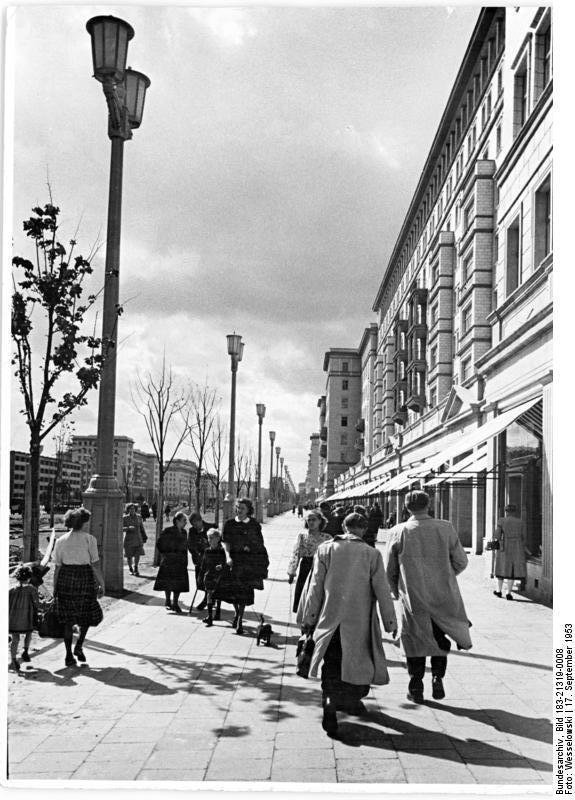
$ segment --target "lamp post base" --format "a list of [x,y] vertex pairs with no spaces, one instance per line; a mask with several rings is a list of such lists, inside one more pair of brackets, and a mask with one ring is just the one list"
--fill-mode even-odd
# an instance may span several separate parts
[[97,539],[105,585],[106,595],[118,596],[123,593],[123,557],[122,524],[124,497],[115,477],[104,475],[94,475],[87,490],[83,494],[83,501],[86,508],[91,511],[90,532]]
[[222,526],[229,519],[233,518],[234,514],[235,504],[235,499],[227,497],[222,504]]

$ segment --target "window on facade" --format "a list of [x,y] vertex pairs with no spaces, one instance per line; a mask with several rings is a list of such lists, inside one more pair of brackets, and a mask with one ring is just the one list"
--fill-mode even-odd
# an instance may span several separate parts
[[456,182],[461,177],[462,171],[462,156],[460,155],[457,160],[456,165]]
[[341,399],[341,408],[343,409],[347,409],[348,407],[348,399],[349,398],[345,397]]
[[487,144],[482,154],[482,159],[484,160],[488,160],[489,156],[489,145]]
[[464,209],[463,214],[463,227],[466,232],[470,226],[473,215],[474,202],[473,198],[467,205]]
[[432,408],[436,407],[437,403],[437,392],[436,388],[431,388],[429,394],[429,404],[430,408]]
[[550,253],[552,248],[551,235],[552,231],[551,222],[551,188],[550,177],[548,177],[536,192],[534,205],[535,217],[534,248],[534,267],[536,268],[546,257]]
[[461,318],[462,330],[462,334],[466,334],[470,330],[472,323],[472,304],[470,303],[463,309]]
[[349,363],[345,361],[343,361],[342,364],[342,371],[344,372],[348,372],[349,370]]
[[541,36],[541,42],[540,44],[542,52],[542,68],[543,88],[547,85],[551,77],[551,25],[549,25],[546,31]]
[[439,302],[435,302],[431,308],[431,325],[433,325],[437,322],[438,316],[438,310]]
[[451,196],[452,190],[452,180],[450,176],[446,184],[446,196],[447,200],[449,200]]
[[498,71],[497,76],[497,91],[498,97],[502,94],[503,90],[503,72],[501,67]]
[[340,461],[341,463],[345,463],[346,459],[345,458],[345,454],[344,452],[340,452]]
[[506,290],[507,296],[518,287],[520,280],[520,222],[518,216],[507,230],[506,265]]
[[487,58],[483,57],[481,60],[481,84],[483,88],[487,80],[488,71]]
[[472,361],[471,357],[466,357],[461,363],[461,380],[462,382],[471,376],[472,372]]
[[492,109],[492,104],[491,91],[489,91],[487,95],[486,102],[486,115],[487,121],[491,115]]
[[433,368],[436,366],[437,362],[437,354],[438,350],[437,345],[434,345],[430,350],[430,367]]
[[349,386],[349,382],[347,379],[343,379],[342,382],[342,390],[348,390]]
[[471,274],[473,267],[473,252],[470,252],[464,256],[461,263],[461,281],[462,285],[466,283]]
[[496,130],[496,156],[497,154],[498,156],[501,151],[502,143],[502,127],[501,123],[499,123]]
[[527,120],[528,108],[528,77],[527,60],[525,59],[515,74],[514,79],[514,136],[517,135]]
[[348,417],[346,416],[342,416],[341,419],[341,427],[347,427],[348,425]]
[[348,434],[346,433],[340,435],[340,444],[346,446],[348,443]]

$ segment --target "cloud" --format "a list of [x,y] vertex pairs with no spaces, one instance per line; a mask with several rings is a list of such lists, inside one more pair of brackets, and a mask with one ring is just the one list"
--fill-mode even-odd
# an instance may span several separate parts
[[243,8],[231,7],[233,8],[192,8],[188,9],[190,16],[208,28],[218,42],[229,47],[238,47],[244,44],[245,40],[257,36],[257,31],[250,17],[250,12]]

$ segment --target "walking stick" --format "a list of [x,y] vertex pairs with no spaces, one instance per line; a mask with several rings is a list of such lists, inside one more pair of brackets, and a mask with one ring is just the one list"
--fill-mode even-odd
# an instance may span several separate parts
[[197,587],[196,587],[190,607],[188,613],[190,616],[192,613],[194,604],[198,590]]

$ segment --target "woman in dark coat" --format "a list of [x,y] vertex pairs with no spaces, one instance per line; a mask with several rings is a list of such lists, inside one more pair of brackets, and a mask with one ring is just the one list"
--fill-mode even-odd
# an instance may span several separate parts
[[188,520],[184,512],[178,512],[173,519],[173,525],[163,530],[156,545],[161,557],[160,564],[154,587],[154,591],[164,591],[166,600],[165,606],[168,610],[172,610],[179,614],[183,613],[178,602],[180,593],[189,591],[189,581],[187,567],[188,558],[187,545],[187,538],[185,528]]
[[[234,604],[235,616],[232,624],[239,636],[243,634],[243,616],[245,607],[254,604],[254,589],[263,590],[263,581],[267,576],[269,561],[262,534],[260,525],[253,517],[253,504],[248,498],[240,498],[236,504],[236,517],[225,521],[222,539],[226,554],[226,562],[231,574],[229,599]],[[222,596],[221,600],[228,600]]]
[[[204,553],[208,545],[207,533],[214,526],[204,521],[200,512],[196,511],[191,514],[189,519],[190,525],[187,535],[187,546],[195,568],[195,572],[196,590],[205,590],[203,583],[203,576],[201,567]],[[198,605],[196,610],[202,610],[206,608],[207,598],[205,595]]]

